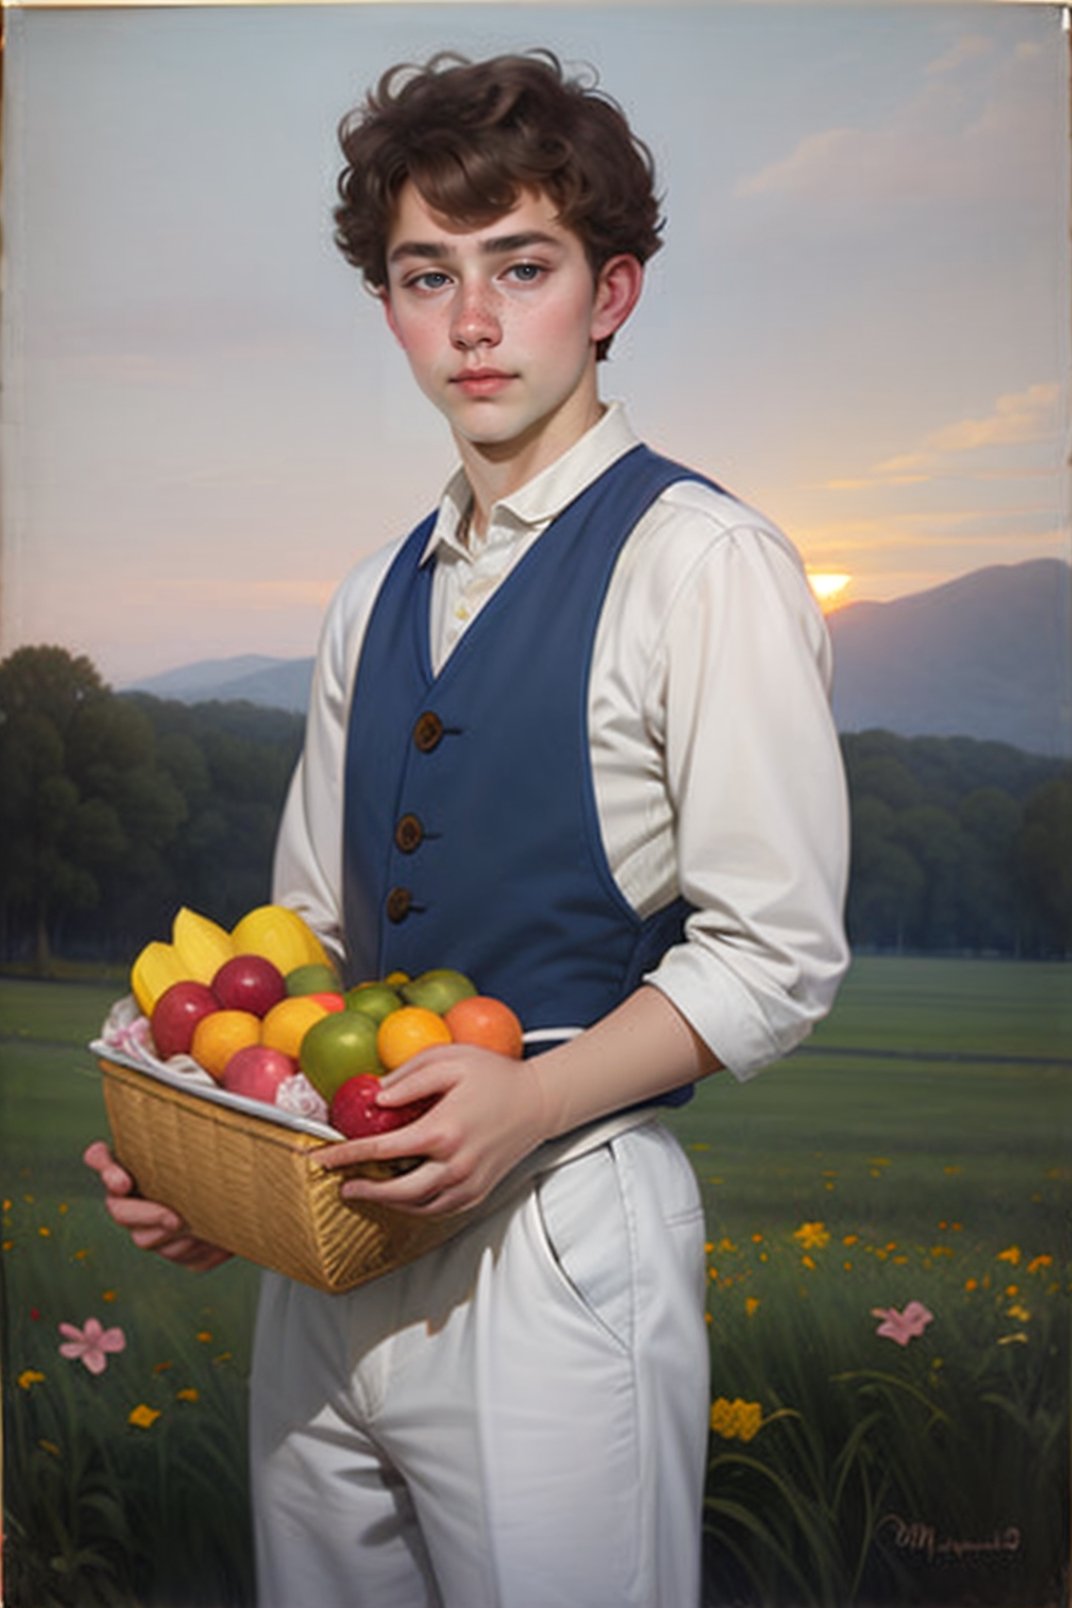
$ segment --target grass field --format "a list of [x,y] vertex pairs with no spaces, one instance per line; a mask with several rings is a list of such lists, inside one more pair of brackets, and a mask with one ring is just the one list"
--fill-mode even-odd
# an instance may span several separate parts
[[[719,1076],[671,1118],[696,1167],[707,1200],[713,1381],[708,1586],[710,1603],[843,1607],[863,1603],[1049,1608],[1063,1602],[1068,1541],[1069,1141],[1072,1124],[1072,1022],[1067,967],[978,961],[863,959],[854,967],[833,1017],[799,1053],[743,1087]],[[104,1217],[80,1150],[106,1127],[95,1066],[82,1046],[96,1032],[115,987],[0,980],[0,1156],[4,1192],[3,1285],[7,1583],[9,1608],[137,1604],[141,1608],[227,1608],[251,1601],[242,1444],[254,1269],[234,1263],[198,1280],[132,1251]],[[123,1329],[127,1344],[98,1378],[57,1354],[57,1324],[93,1317]],[[903,1347],[878,1333],[878,1311],[917,1301],[933,1316]]]

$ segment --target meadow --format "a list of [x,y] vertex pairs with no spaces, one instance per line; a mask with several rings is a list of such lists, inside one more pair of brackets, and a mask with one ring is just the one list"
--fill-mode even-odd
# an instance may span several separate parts
[[[974,960],[860,958],[832,1017],[797,1054],[743,1086],[719,1076],[670,1118],[695,1165],[707,1202],[712,1387],[706,1588],[711,1608],[852,1608],[870,1605],[1055,1608],[1067,1602],[1072,1011],[1066,966]],[[244,1454],[245,1394],[256,1271],[236,1262],[199,1279],[131,1250],[105,1217],[79,1152],[106,1129],[96,1067],[85,1050],[118,986],[0,979],[0,1158],[4,1387],[5,1601],[13,1608],[238,1608],[252,1601]],[[99,1374],[59,1352],[61,1322],[88,1336],[87,1318],[123,1334]]]

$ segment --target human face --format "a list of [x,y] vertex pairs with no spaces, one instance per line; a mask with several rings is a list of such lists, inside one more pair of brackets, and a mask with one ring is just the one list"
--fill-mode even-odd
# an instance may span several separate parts
[[433,211],[409,181],[401,190],[387,244],[388,278],[383,300],[389,325],[404,350],[420,388],[447,418],[464,459],[522,463],[527,478],[567,450],[600,416],[595,363],[596,344],[623,324],[639,293],[641,269],[633,257],[614,258],[594,275],[579,237],[559,222],[553,204],[542,191],[523,191],[514,207],[483,228],[471,229]]

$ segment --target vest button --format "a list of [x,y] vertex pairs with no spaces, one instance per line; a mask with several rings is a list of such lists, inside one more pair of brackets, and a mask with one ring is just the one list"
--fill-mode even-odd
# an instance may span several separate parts
[[443,736],[444,728],[440,717],[431,711],[425,711],[418,718],[413,729],[413,740],[418,750],[423,753],[428,753],[435,749]]
[[396,826],[394,835],[396,846],[404,853],[413,853],[422,841],[424,835],[423,826],[420,820],[415,814],[407,813],[400,818]]
[[408,888],[397,886],[390,890],[386,902],[386,912],[390,920],[394,923],[399,923],[405,919],[412,905],[412,893]]

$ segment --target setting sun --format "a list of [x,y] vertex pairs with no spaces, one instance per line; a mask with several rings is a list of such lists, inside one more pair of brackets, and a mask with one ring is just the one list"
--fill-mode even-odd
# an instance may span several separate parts
[[808,571],[808,581],[815,595],[824,609],[833,606],[852,579],[850,574],[844,572]]

